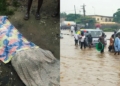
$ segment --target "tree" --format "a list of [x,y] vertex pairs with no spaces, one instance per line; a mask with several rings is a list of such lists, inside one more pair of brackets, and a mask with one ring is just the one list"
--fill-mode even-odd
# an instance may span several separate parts
[[[82,16],[81,17],[75,20],[77,24],[83,24],[88,28],[93,28],[95,23],[96,22],[94,18],[89,17],[85,16],[87,17]],[[86,25],[87,23],[88,25],[89,26]]]
[[74,21],[79,18],[80,18],[81,15],[77,14],[76,15],[74,14],[68,14],[66,18],[67,21]]
[[[79,14],[76,14],[76,15],[72,13],[71,14],[67,14],[64,12],[62,13],[60,13],[60,18],[65,18],[67,22],[68,21],[74,21],[78,24],[83,24],[88,27],[85,28],[93,28],[96,22],[95,19],[90,17],[86,16],[85,17]],[[89,25],[86,25],[87,24]]]
[[64,12],[62,13],[60,13],[60,18],[66,18],[67,14]]
[[119,8],[116,13],[113,14],[113,21],[119,23],[120,23],[120,8]]

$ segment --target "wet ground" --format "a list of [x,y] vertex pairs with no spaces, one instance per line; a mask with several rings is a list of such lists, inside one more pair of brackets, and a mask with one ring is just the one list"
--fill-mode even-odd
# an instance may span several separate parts
[[[59,17],[51,17],[51,16],[56,10],[57,5],[57,1],[53,0],[44,0],[43,3],[40,13],[41,18],[40,20],[36,20],[34,15],[35,15],[37,8],[37,1],[39,0],[33,0],[33,3],[31,9],[30,15],[30,19],[27,21],[26,22],[23,18],[26,12],[26,5],[28,0],[19,0],[21,5],[18,9],[15,8],[11,6],[10,5],[9,9],[16,9],[15,14],[11,16],[9,16],[9,20],[23,35],[25,37],[30,41],[31,41],[37,45],[44,49],[50,50],[53,54],[55,57],[59,59],[59,53],[60,51],[59,42],[60,44],[59,39]],[[0,62],[0,86],[25,86],[19,78],[17,74],[14,70],[11,64],[4,64]],[[11,1],[13,0],[8,0]]]
[[[69,35],[63,35],[64,38],[60,40],[60,52],[61,64],[60,69],[61,67],[60,74],[61,78],[60,79],[61,86],[120,86],[120,55],[115,55],[112,53],[108,52],[107,47],[105,48],[105,52],[104,54],[100,54],[95,48],[89,49],[89,48],[81,50],[79,47],[75,47],[74,44],[74,40],[73,36]],[[60,31],[65,34],[70,34],[70,32],[66,30],[67,31]],[[110,32],[106,33],[108,39],[110,37],[112,33],[108,33]]]

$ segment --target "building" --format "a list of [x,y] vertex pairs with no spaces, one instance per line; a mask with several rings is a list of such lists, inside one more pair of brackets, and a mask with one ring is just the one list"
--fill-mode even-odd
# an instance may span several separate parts
[[109,16],[96,15],[87,15],[90,17],[95,19],[97,23],[104,24],[115,24],[117,23],[113,22],[113,17]]

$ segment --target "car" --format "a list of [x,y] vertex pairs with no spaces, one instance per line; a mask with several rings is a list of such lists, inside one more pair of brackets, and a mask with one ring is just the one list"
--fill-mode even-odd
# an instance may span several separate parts
[[[93,39],[92,42],[94,47],[99,41],[98,42],[99,38],[102,34],[103,33],[104,33],[102,30],[98,29],[80,29],[81,32],[85,32],[84,33],[86,37],[86,43],[88,47],[88,43],[87,36],[88,34],[92,34],[91,35]],[[106,36],[105,34],[105,43],[107,46],[107,41]]]
[[116,37],[119,33],[120,36],[120,29],[119,29],[116,34]]

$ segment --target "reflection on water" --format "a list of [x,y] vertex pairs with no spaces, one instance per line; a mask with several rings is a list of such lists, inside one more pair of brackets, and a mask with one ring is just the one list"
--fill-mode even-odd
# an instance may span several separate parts
[[[74,46],[74,37],[73,37],[70,35],[63,35],[64,38],[60,40],[61,42],[60,48],[61,64],[61,72],[60,70],[61,78],[61,86],[120,86],[120,56],[116,55],[116,57],[113,53],[109,53],[108,50],[107,46],[106,46],[104,55],[102,54],[95,49],[96,48],[89,49],[89,48],[81,50],[79,46],[77,47]],[[108,40],[113,33],[109,32],[107,32],[106,35]],[[70,34],[70,32],[68,31],[62,31],[62,33]],[[108,42],[109,44],[109,41]]]

